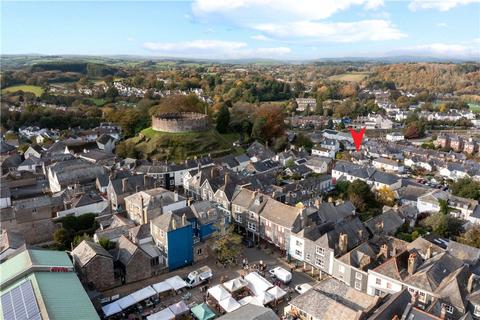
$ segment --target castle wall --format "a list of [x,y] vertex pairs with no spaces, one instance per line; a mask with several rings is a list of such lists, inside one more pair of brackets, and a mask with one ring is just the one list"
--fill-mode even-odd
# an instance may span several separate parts
[[191,112],[189,113],[166,113],[156,116],[152,116],[152,128],[156,131],[177,133],[184,132],[195,132],[207,130],[209,125],[207,115],[196,113]]

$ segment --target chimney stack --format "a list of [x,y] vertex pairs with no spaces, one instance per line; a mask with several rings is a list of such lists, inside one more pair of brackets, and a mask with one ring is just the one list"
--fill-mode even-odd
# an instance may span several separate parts
[[388,246],[387,244],[383,244],[380,248],[380,253],[385,257],[383,258],[388,259],[389,257],[389,253]]
[[174,194],[174,202],[178,202],[179,198],[178,197],[178,193],[175,189]]
[[476,289],[477,276],[475,274],[471,274],[469,278],[468,277],[467,288],[468,293],[473,293],[477,288]]
[[185,226],[187,224],[187,220],[185,212],[182,216],[182,226]]
[[433,248],[432,249],[432,244],[430,244],[427,249],[426,252],[426,259],[428,259],[432,258],[432,254],[433,256],[432,252]]
[[124,194],[127,190],[128,178],[123,178],[122,181],[122,191]]
[[445,318],[446,320],[446,308],[445,304],[442,304],[441,309],[440,315],[440,319],[444,320]]
[[345,233],[341,233],[339,236],[339,249],[342,254],[344,254],[347,252],[348,248],[348,235]]
[[176,230],[177,226],[176,223],[175,216],[173,213],[171,217],[172,221],[171,219],[172,229],[175,230]]
[[224,185],[226,186],[229,182],[229,173],[226,173],[224,177]]
[[411,253],[408,258],[408,265],[407,270],[409,275],[413,275],[416,271],[416,262],[417,254],[415,253]]
[[145,190],[149,189],[148,184],[149,180],[148,182],[149,178],[148,180],[148,175],[144,174],[143,179],[144,186],[144,190]]

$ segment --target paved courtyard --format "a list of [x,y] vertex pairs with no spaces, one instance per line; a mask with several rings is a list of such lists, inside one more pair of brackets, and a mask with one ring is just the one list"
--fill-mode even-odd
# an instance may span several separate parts
[[[244,247],[242,255],[237,260],[238,264],[229,267],[225,267],[217,262],[214,256],[198,262],[192,266],[185,267],[177,270],[118,287],[102,292],[103,297],[111,297],[118,294],[123,297],[135,291],[162,281],[173,276],[177,275],[184,279],[192,271],[201,267],[207,265],[212,269],[213,277],[207,287],[211,287],[242,275],[246,275],[249,271],[242,268],[242,262],[245,257],[250,267],[254,265],[259,265],[260,261],[267,265],[267,270],[277,266],[281,266],[288,270],[294,265],[286,263],[285,257],[281,256],[280,253],[270,249],[248,248]],[[145,313],[152,313],[160,310],[183,299],[190,306],[204,302],[206,298],[206,294],[204,290],[204,286],[199,286],[191,289],[183,289],[183,291],[176,294],[172,294],[160,298],[160,303],[152,309],[147,309]],[[293,289],[297,284],[308,283],[312,284],[316,281],[306,273],[301,272],[300,269],[293,271],[291,283],[287,286],[281,285],[288,293],[287,300],[297,295]],[[274,308],[282,316],[286,301]],[[269,281],[273,282],[266,271],[265,276]],[[137,317],[133,314],[128,317],[133,320]]]

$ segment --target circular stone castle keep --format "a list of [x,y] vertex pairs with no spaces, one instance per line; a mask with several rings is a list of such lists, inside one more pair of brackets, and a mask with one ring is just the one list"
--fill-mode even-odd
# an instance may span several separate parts
[[181,112],[177,113],[163,113],[156,115],[152,115],[152,127],[155,131],[176,133],[185,132],[197,132],[207,130],[209,126],[208,116],[204,114],[192,112]]

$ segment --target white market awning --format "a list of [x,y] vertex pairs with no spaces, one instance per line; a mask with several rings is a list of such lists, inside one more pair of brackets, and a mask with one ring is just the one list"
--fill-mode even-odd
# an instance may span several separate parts
[[131,295],[128,295],[116,301],[122,309],[123,310],[124,310],[133,305],[137,303]]
[[219,305],[227,312],[231,312],[236,310],[241,307],[240,303],[236,301],[233,297],[229,297],[219,302]]
[[273,284],[268,281],[268,280],[261,276],[256,272],[251,272],[245,276],[245,279],[248,283],[248,288],[252,291],[255,296],[258,296],[272,287],[273,287]]
[[169,284],[175,291],[179,290],[187,286],[187,284],[182,278],[177,275],[177,276],[172,277],[165,280],[165,282]]
[[263,304],[257,297],[251,296],[247,296],[238,301],[242,306],[247,304],[251,304],[264,307],[263,306]]
[[190,310],[189,308],[183,300],[180,301],[168,307],[175,316],[178,316],[189,312]]
[[216,285],[216,286],[209,288],[207,292],[211,296],[218,302],[227,298],[231,297],[231,294],[221,285]]
[[286,291],[281,288],[277,286],[274,286],[274,287],[268,290],[267,293],[271,294],[274,298],[276,300],[278,300],[285,296],[287,293]]
[[122,310],[121,306],[117,303],[119,302],[117,301],[114,302],[109,304],[102,307],[102,310],[105,316],[108,317],[114,314],[121,312]]
[[175,314],[168,308],[166,308],[162,310],[149,316],[147,316],[147,320],[171,320],[175,319]]
[[162,293],[171,290],[173,290],[172,286],[170,286],[167,282],[163,281],[152,285],[153,289],[158,293]]
[[271,294],[266,291],[261,293],[260,294],[255,296],[263,305],[265,305],[275,300],[275,297]]
[[246,287],[248,284],[248,282],[244,279],[240,277],[233,279],[223,283],[223,285],[228,291],[233,292],[234,292]]
[[157,293],[156,292],[151,286],[148,286],[144,288],[134,292],[131,295],[133,299],[134,299],[136,303],[140,302],[153,296]]

